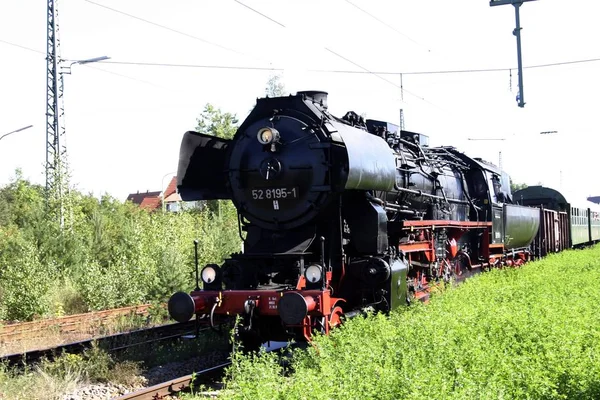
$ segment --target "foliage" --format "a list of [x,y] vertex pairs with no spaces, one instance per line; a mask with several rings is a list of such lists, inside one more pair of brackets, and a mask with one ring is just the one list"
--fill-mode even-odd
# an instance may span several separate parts
[[265,95],[272,97],[278,97],[286,95],[285,86],[281,81],[281,77],[278,75],[272,75],[267,82],[267,85],[265,89]]
[[0,364],[0,398],[5,399],[27,399],[52,400],[64,398],[64,394],[75,390],[78,385],[82,382],[82,378],[78,375],[69,373],[63,374],[59,377],[52,376],[38,368],[34,368],[25,372],[27,373],[20,373],[14,369],[10,369],[4,365]]
[[237,129],[238,120],[235,114],[224,112],[210,104],[206,104],[204,110],[197,120],[197,125],[196,130],[201,133],[212,135],[220,138],[227,139],[233,138]]
[[314,345],[306,350],[295,350],[290,363],[291,374],[286,377],[275,353],[263,356],[237,354],[228,372],[223,398],[315,399],[346,398],[410,399],[432,398],[441,399],[490,398],[499,399],[600,399],[600,315],[597,310],[600,299],[597,283],[600,279],[600,246],[591,249],[566,251],[516,269],[495,270],[468,280],[458,287],[434,296],[428,305],[416,304],[410,308],[392,312],[388,318],[380,314],[350,320],[327,337],[317,336]]
[[[197,120],[197,125],[196,130],[202,133],[211,135],[225,139],[232,139],[234,136],[238,128],[238,120],[235,115],[223,111],[210,104],[206,104],[205,109]],[[205,203],[207,207],[213,214],[222,215],[221,207],[231,208],[232,204],[230,200],[210,200]]]
[[519,190],[524,189],[528,187],[528,185],[524,183],[513,183],[511,179],[510,185],[511,189],[512,194],[513,193]]
[[[237,213],[230,200],[209,201],[202,211],[192,209],[174,213],[149,212],[131,203],[124,203],[108,195],[98,198],[69,189],[69,169],[65,164],[57,181],[63,193],[62,204],[51,194],[46,204],[45,188],[28,182],[18,169],[12,182],[0,189],[0,319],[30,320],[38,316],[60,315],[153,302],[166,301],[171,294],[178,290],[188,291],[194,289],[194,238],[199,240],[199,265],[219,261],[240,249],[241,242],[238,234]],[[197,131],[229,139],[236,133],[238,120],[236,116],[207,104],[197,121]],[[58,216],[61,205],[64,210],[64,228],[60,224]]]
[[125,204],[107,195],[99,199],[73,191],[68,195],[73,207],[72,227],[61,231],[57,222],[45,217],[43,190],[18,177],[15,181],[0,190],[0,210],[4,210],[0,227],[0,319],[30,320],[37,316],[58,315],[166,300],[174,291],[194,289],[193,240],[198,238],[200,263],[217,262],[240,248],[235,209],[229,204],[222,205],[220,217],[209,210],[174,213],[149,212],[129,203]]
[[35,316],[43,314],[46,306],[38,300],[45,295],[52,281],[57,275],[56,265],[43,266],[32,237],[25,232],[21,232],[14,229],[4,229],[0,226],[0,291],[2,295],[0,302],[0,319],[31,319]]
[[141,371],[140,363],[128,361],[119,361],[93,343],[91,348],[80,354],[66,353],[60,354],[51,361],[44,359],[32,368],[27,366],[24,371],[0,365],[0,398],[21,399],[56,399],[67,398],[66,393],[75,391],[77,384],[83,383],[110,382],[114,384],[131,385],[140,385],[144,383],[140,375]]

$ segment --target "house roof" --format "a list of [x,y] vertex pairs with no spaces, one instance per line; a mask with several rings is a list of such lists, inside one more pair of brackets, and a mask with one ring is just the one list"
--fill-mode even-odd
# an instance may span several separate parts
[[180,195],[177,193],[173,193],[164,199],[166,203],[180,201],[182,200]]
[[151,191],[133,193],[129,194],[126,200],[138,205],[142,208],[146,208],[150,210],[154,210],[160,208],[162,199],[161,194],[165,197],[165,202],[172,201],[180,201],[181,199],[177,192],[177,177],[173,176],[171,179],[164,192],[158,191]]
[[172,194],[177,192],[177,177],[175,176],[173,176],[166,189],[165,188],[164,197],[166,198],[170,196]]
[[140,192],[129,194],[126,201],[130,201],[134,203],[134,204],[138,204],[141,208],[155,209],[159,207],[161,203],[160,191],[156,191],[150,192],[148,191],[144,193],[138,193]]

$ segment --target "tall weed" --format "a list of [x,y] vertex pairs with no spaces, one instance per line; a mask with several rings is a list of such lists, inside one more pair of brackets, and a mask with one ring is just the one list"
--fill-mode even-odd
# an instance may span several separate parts
[[276,357],[257,358],[251,355],[237,354],[229,372],[222,398],[362,399],[366,398],[389,399],[466,399],[600,399],[600,289],[600,246],[585,250],[574,250],[551,256],[518,269],[495,270],[466,281],[458,287],[434,296],[428,305],[417,304],[407,309],[392,312],[390,316],[376,315],[355,318],[336,330],[329,337],[317,336],[313,347],[296,351],[291,362],[292,374],[284,378]]

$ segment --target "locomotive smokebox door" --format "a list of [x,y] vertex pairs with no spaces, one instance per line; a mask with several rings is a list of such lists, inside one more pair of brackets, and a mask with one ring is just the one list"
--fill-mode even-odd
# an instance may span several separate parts
[[180,149],[177,177],[178,191],[183,201],[226,199],[231,198],[226,186],[226,152],[231,141],[213,136],[191,131],[184,133]]

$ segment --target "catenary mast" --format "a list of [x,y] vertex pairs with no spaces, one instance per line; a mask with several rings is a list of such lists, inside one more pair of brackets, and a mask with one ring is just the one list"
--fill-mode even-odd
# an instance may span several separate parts
[[46,120],[46,161],[45,165],[46,183],[46,203],[54,202],[58,207],[61,229],[64,225],[64,207],[63,198],[66,180],[65,174],[66,156],[64,119],[63,77],[59,70],[61,61],[57,5],[57,0],[47,0],[47,97]]

